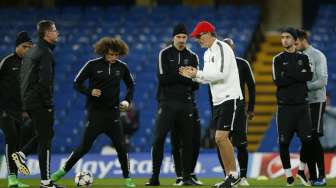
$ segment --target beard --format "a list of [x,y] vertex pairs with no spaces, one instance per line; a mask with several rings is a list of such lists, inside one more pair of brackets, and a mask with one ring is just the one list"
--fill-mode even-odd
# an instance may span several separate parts
[[187,45],[183,42],[179,42],[178,45],[180,48],[183,48]]
[[284,48],[289,49],[293,47],[294,45],[295,44],[291,44],[289,45],[284,45]]

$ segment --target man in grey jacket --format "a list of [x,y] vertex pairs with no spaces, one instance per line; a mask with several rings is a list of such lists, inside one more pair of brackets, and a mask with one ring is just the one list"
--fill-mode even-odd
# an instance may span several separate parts
[[[313,146],[316,151],[315,161],[317,165],[318,169],[318,177],[317,177],[315,168],[310,171],[310,177],[312,185],[326,185],[325,179],[324,156],[324,152],[322,146],[320,142],[319,137],[323,136],[323,115],[325,110],[326,100],[326,88],[328,76],[327,65],[327,61],[325,55],[319,50],[310,45],[308,33],[301,29],[297,31],[298,36],[297,45],[297,49],[301,51],[308,56],[312,68],[313,74],[313,79],[307,82],[308,92],[308,96],[307,100],[309,101],[311,116],[312,120],[313,134]],[[303,170],[305,165],[304,162],[305,155],[304,148],[302,148],[301,153],[301,163],[298,170]]]

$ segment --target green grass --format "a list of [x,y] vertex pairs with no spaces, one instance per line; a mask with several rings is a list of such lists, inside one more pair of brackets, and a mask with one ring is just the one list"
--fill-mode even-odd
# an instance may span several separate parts
[[[285,187],[286,185],[285,179],[279,178],[281,179],[267,180],[260,180],[260,181],[253,179],[249,179],[250,187],[250,188],[257,187],[262,187],[266,188],[268,187],[272,188],[279,187]],[[124,180],[119,178],[117,179],[95,179],[92,187],[95,188],[95,187],[102,188],[110,188],[117,187],[119,188],[124,187],[123,184]],[[173,179],[165,179],[163,178],[159,181],[161,181],[161,187],[170,188],[176,188],[176,186],[172,186],[175,180]],[[205,185],[201,187],[210,187],[221,180],[222,179],[202,178],[204,179],[200,179],[205,183]],[[64,179],[59,182],[59,184],[65,186],[69,188],[73,188],[77,187],[74,184],[72,179]],[[29,184],[33,188],[38,188],[39,182],[39,180],[35,179],[23,179],[22,181],[25,183]],[[147,180],[148,179],[135,179],[138,188],[143,188]],[[336,180],[334,179],[328,179],[327,184],[328,182],[328,187],[336,187]],[[7,181],[1,178],[0,183],[0,188],[8,187],[7,186]],[[295,182],[296,182],[296,186],[294,187],[302,187],[302,185],[299,185],[299,180],[296,179]]]

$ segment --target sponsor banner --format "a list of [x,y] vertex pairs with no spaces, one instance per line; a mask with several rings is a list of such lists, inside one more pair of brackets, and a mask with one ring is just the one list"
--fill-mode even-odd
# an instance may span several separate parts
[[[74,177],[77,172],[84,171],[89,171],[93,174],[95,178],[118,178],[122,177],[122,172],[120,164],[116,155],[108,155],[92,154],[88,154],[78,162],[66,176],[68,178]],[[152,170],[152,163],[150,153],[140,153],[134,154],[130,153],[129,156],[129,166],[131,177],[140,177],[147,178],[151,176]],[[195,169],[195,173],[199,174],[204,177],[223,177],[223,172],[221,167],[218,161],[217,154],[213,153],[209,154],[201,154],[198,162]],[[160,177],[176,177],[175,172],[173,160],[171,156],[166,155],[163,159],[161,170]],[[37,156],[29,156],[26,163],[29,169],[30,169],[31,175],[27,176],[22,176],[22,178],[39,178],[40,174],[39,165],[38,161]],[[53,154],[51,160],[51,173],[63,166],[67,159],[68,155],[63,155]],[[1,160],[0,173],[0,178],[6,178],[7,174],[7,168],[5,159]]]
[[[93,174],[95,178],[122,178],[122,171],[117,156],[115,155],[88,154],[82,159],[77,162],[77,163],[67,175],[66,178],[73,178],[77,172],[84,171],[89,171]],[[276,178],[284,175],[280,158],[279,153],[254,153],[249,155],[248,177],[255,178],[261,176],[266,176],[270,178]],[[216,153],[205,153],[200,155],[195,171],[198,176],[202,178],[223,178],[223,172],[218,160]],[[129,155],[129,167],[132,177],[137,178],[150,178],[152,170],[152,165],[150,153],[134,153]],[[166,154],[162,164],[160,177],[175,177],[174,165],[172,157]],[[331,178],[336,178],[336,154],[325,154],[326,175]],[[37,156],[28,156],[27,165],[31,172],[31,176],[21,176],[24,178],[39,178],[40,176]],[[63,166],[68,156],[56,154],[52,156],[51,163],[51,173]],[[7,166],[5,157],[0,156],[0,178],[7,178]],[[291,154],[291,163],[294,175],[297,171],[297,168],[299,164],[299,154]]]
[[[256,171],[251,173],[251,177],[266,176],[270,178],[276,178],[284,175],[284,170],[283,170],[281,161],[279,153],[257,153],[253,154],[253,160],[250,160],[254,163],[252,168],[259,168]],[[335,178],[336,176],[336,154],[325,154],[325,166],[326,176],[329,178]],[[290,154],[292,171],[293,175],[296,175],[300,162],[300,155],[298,154]]]

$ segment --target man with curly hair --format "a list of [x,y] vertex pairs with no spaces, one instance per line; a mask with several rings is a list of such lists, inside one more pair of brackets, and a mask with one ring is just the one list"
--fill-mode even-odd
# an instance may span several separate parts
[[[74,88],[79,92],[87,96],[86,109],[88,113],[87,124],[80,145],[73,151],[63,167],[51,175],[52,180],[56,182],[66,175],[75,164],[79,160],[87,153],[98,136],[103,133],[107,135],[112,141],[118,154],[118,157],[125,180],[125,185],[128,187],[136,187],[129,175],[129,163],[123,131],[119,120],[120,112],[128,109],[132,100],[134,91],[134,80],[126,64],[118,59],[120,56],[124,56],[128,54],[128,47],[126,43],[118,38],[104,37],[95,44],[95,52],[102,57],[88,61],[81,69],[75,78],[74,83]],[[126,84],[127,90],[126,95],[122,101],[119,101],[120,89],[120,82],[122,81]],[[89,87],[84,84],[85,80],[89,80]]]

